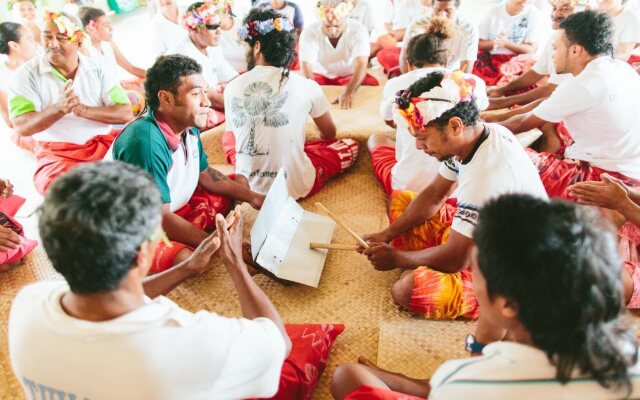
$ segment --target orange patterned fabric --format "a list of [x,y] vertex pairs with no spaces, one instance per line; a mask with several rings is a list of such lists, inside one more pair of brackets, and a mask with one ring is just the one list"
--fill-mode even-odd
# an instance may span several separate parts
[[[436,271],[422,265],[413,272],[414,282],[410,306],[411,311],[422,314],[427,318],[442,319],[455,319],[461,317],[473,319],[478,318],[478,304],[472,286],[472,276],[469,266],[457,273],[449,274]],[[431,219],[396,238],[391,242],[396,249],[414,251],[445,244],[448,239],[456,207],[454,201],[447,201]],[[411,201],[416,197],[417,193],[409,191],[400,191],[392,193],[389,214],[391,224],[403,214]]]

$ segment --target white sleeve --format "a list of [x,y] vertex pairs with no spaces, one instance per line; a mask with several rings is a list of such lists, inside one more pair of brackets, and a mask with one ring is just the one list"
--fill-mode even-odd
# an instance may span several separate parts
[[393,121],[393,107],[395,99],[395,93],[392,93],[393,87],[393,78],[385,84],[382,95],[382,99],[380,105],[380,114],[382,118],[386,121]]
[[532,7],[529,13],[529,24],[527,28],[527,31],[523,40],[523,43],[537,44],[540,40],[540,34],[543,29],[542,22],[542,15],[538,9]]
[[368,32],[365,27],[361,24],[357,22],[357,32],[354,40],[351,57],[356,57],[369,57],[371,52],[371,45]]
[[460,61],[464,60],[472,62],[475,62],[477,59],[479,44],[479,33],[477,28],[473,25],[469,25],[468,29],[464,29],[465,37],[462,48],[462,54],[460,54]]
[[405,5],[401,5],[401,6],[395,9],[394,19],[393,24],[393,29],[406,29],[409,25],[414,17],[414,16],[410,15]]
[[306,62],[311,64],[316,65],[318,61],[319,51],[319,45],[314,34],[312,30],[318,26],[314,25],[310,27],[303,30],[300,36],[299,47],[299,58],[300,62]]
[[491,29],[491,25],[493,10],[490,10],[481,20],[478,26],[478,31],[479,39],[486,40],[492,40]]
[[458,180],[459,167],[457,163],[452,159],[447,159],[441,163],[438,171],[439,175],[446,179],[450,181],[457,182]]
[[37,112],[42,111],[43,106],[39,91],[36,85],[36,77],[23,67],[12,74],[10,82],[7,96],[9,104],[9,113],[11,118],[16,117],[25,113],[34,111]]
[[318,83],[312,80],[305,79],[308,86],[308,93],[311,100],[311,109],[309,115],[314,119],[319,117],[330,111],[331,106],[329,102],[322,89]]
[[558,123],[570,116],[584,111],[594,106],[595,100],[590,92],[580,84],[575,79],[571,79],[558,86],[548,99],[545,100],[532,111],[535,116],[548,122],[554,123]]
[[552,71],[548,61],[550,60],[548,52],[553,50],[550,43],[555,39],[553,34],[549,41],[545,46],[544,50],[535,64],[533,65],[532,70],[536,73],[540,75],[551,75]]
[[272,320],[264,318],[258,318],[253,320],[224,318],[217,316],[209,321],[216,324],[216,330],[224,329],[228,333],[227,338],[229,338],[225,360],[223,365],[212,389],[213,393],[224,393],[230,398],[269,398],[276,394],[279,386],[281,372],[285,356],[285,342],[281,332]]

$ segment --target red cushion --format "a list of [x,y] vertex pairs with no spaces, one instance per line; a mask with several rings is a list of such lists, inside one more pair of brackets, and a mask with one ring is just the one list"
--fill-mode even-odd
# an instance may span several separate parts
[[368,386],[361,386],[361,387],[350,393],[343,400],[420,400],[421,398],[393,391],[386,389]]
[[290,324],[285,326],[286,331],[292,342],[292,351],[284,363],[278,393],[270,399],[284,400],[301,399],[310,399],[314,388],[326,367],[330,350],[337,336],[344,331],[344,325],[340,324],[332,325]]

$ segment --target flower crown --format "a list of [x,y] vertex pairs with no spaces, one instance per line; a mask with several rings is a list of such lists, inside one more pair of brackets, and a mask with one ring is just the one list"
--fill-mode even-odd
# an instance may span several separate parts
[[571,7],[578,7],[576,6],[586,7],[590,5],[591,1],[589,0],[549,0],[550,3],[555,6],[559,6],[568,5]]
[[353,8],[353,3],[349,0],[341,1],[321,0],[317,2],[318,15],[321,20],[330,22],[339,19],[346,17],[350,14]]
[[60,12],[46,9],[44,13],[44,19],[45,24],[50,24],[55,25],[59,33],[67,37],[70,41],[79,45],[82,45],[85,35],[81,28],[74,23],[66,16]]
[[[7,10],[10,11],[12,10],[16,3],[23,1],[25,0],[7,0],[6,7],[7,5]],[[35,0],[27,0],[29,1],[35,5]]]
[[186,11],[182,17],[182,25],[190,30],[205,29],[212,25],[219,25],[222,21],[221,17],[226,14],[233,16],[231,8],[231,0],[210,0],[195,9]]
[[396,118],[396,124],[404,122],[413,130],[419,130],[425,125],[441,116],[446,112],[452,109],[458,104],[472,101],[475,82],[472,78],[465,78],[463,72],[458,70],[450,73],[445,76],[440,85],[416,97],[411,98],[409,91],[401,91],[396,94],[395,102],[398,116],[402,117],[402,121]]
[[294,28],[294,26],[288,18],[282,17],[283,18],[278,18],[261,21],[252,21],[244,25],[240,28],[238,33],[240,38],[245,41],[248,41],[258,36],[265,35],[274,30],[279,31],[291,32]]

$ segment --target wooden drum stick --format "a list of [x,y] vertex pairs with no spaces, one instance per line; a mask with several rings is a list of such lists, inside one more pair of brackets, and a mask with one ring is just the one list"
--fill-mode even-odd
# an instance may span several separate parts
[[357,250],[358,246],[359,245],[351,244],[331,244],[311,242],[310,244],[310,248],[313,249],[319,249],[342,250],[348,250],[353,251]]
[[336,215],[332,213],[332,212],[319,202],[317,202],[316,205],[318,207],[322,210],[333,220],[340,226],[348,232],[362,247],[366,248],[370,247],[361,237],[352,230]]

